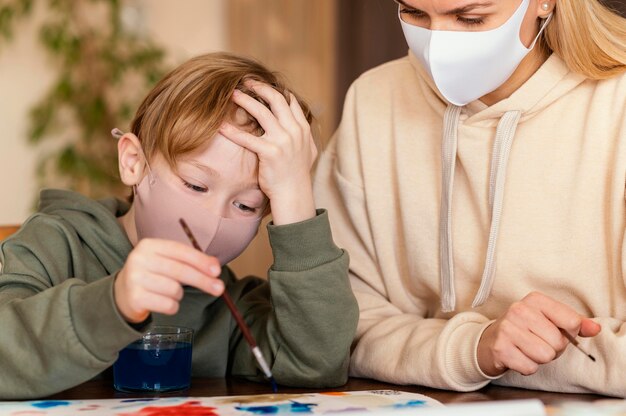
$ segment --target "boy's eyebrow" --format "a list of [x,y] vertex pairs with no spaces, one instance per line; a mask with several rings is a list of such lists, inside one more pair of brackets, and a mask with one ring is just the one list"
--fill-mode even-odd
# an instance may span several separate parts
[[198,168],[204,171],[210,176],[218,178],[221,176],[219,172],[206,165],[197,162],[190,159],[189,163]]

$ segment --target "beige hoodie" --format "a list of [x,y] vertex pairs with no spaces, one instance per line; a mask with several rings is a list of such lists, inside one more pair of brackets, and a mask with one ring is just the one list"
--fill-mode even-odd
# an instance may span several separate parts
[[463,391],[478,389],[492,381],[479,368],[476,357],[477,344],[484,329],[512,304],[535,290],[568,304],[583,315],[593,318],[604,327],[597,337],[580,341],[598,359],[595,363],[571,347],[559,358],[529,377],[510,371],[493,383],[564,392],[595,392],[619,396],[626,396],[626,298],[624,250],[626,161],[626,75],[597,83],[569,71],[562,60],[554,55],[511,97],[489,107],[476,100],[463,108],[448,107],[416,59],[411,55],[371,70],[360,77],[349,89],[340,128],[319,161],[315,189],[318,205],[329,209],[335,240],[351,254],[351,281],[360,306],[361,317],[352,353],[351,375],[402,384],[416,384]]

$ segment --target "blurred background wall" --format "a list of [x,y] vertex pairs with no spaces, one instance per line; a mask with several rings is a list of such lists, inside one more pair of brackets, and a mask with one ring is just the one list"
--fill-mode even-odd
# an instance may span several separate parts
[[[326,143],[339,122],[343,98],[349,85],[360,73],[381,63],[405,55],[407,48],[397,20],[397,4],[389,0],[120,0],[122,11],[128,24],[164,49],[166,65],[170,68],[195,55],[211,51],[226,50],[253,56],[286,75],[293,87],[308,101],[319,121],[321,139]],[[54,81],[55,64],[40,46],[38,31],[40,24],[46,16],[46,0],[35,0],[32,16],[16,24],[13,40],[0,45],[0,171],[0,224],[19,224],[33,211],[39,186],[35,173],[37,162],[54,144],[46,143],[35,147],[28,144],[28,112]],[[233,264],[238,275],[255,274],[264,276],[271,262],[265,229],[261,226],[261,232],[250,248]],[[626,0],[606,0],[613,7],[626,13]],[[0,0],[0,19],[3,5],[21,0]]]

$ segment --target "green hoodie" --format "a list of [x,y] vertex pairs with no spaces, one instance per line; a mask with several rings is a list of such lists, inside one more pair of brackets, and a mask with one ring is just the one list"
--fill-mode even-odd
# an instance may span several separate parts
[[[129,205],[116,199],[95,201],[70,191],[46,190],[42,192],[39,211],[28,219],[17,233],[0,244],[0,318],[2,333],[0,340],[0,399],[21,399],[45,396],[69,388],[97,376],[114,363],[120,350],[142,335],[137,328],[129,325],[118,312],[113,297],[113,281],[133,247],[116,219],[128,211]],[[221,277],[264,353],[279,384],[309,387],[331,387],[346,383],[350,343],[356,330],[358,309],[348,281],[348,254],[333,243],[326,212],[319,210],[315,218],[299,223],[281,226],[267,225],[274,258],[267,281],[252,276],[240,280],[225,266]],[[180,325],[194,329],[192,376],[219,377],[230,375],[261,379],[262,373],[258,368],[247,344],[223,301],[187,286],[179,311],[175,316],[152,314],[151,324]]]

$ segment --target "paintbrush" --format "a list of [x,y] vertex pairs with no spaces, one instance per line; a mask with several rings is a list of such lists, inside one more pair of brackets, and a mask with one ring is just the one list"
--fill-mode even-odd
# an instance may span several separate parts
[[[267,378],[271,383],[273,392],[277,394],[277,385],[270,369],[248,326],[245,322],[241,314],[234,303],[228,292],[225,290],[222,295],[222,298],[226,304],[237,323],[237,324],[249,345],[255,358]],[[184,220],[181,218],[179,222],[188,238],[195,249],[203,251],[200,247],[192,232]]]
[[581,352],[591,359],[594,362],[596,362],[596,358],[592,355],[590,354],[581,347],[578,340],[573,336],[565,330],[561,330],[564,336],[568,339],[570,343],[574,346]]

